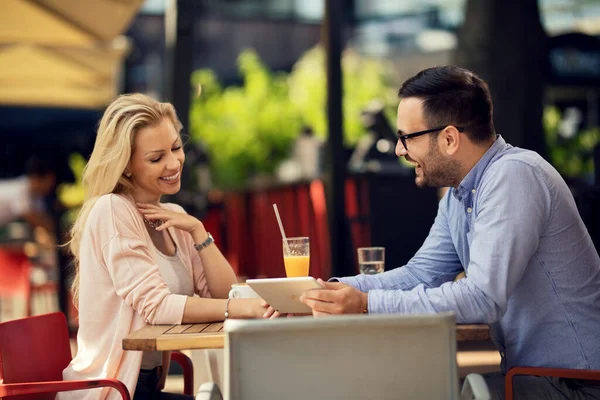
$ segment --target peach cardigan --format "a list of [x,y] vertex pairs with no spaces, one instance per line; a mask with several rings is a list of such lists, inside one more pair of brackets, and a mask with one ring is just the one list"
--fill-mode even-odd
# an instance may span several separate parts
[[[62,374],[65,380],[113,378],[123,381],[133,397],[142,359],[142,351],[123,351],[122,342],[124,337],[148,324],[181,324],[187,296],[171,294],[158,269],[156,250],[146,229],[143,220],[132,199],[122,195],[110,194],[99,197],[90,213],[82,237],[80,251],[79,326],[77,338],[78,353]],[[169,228],[181,258],[195,284],[195,292],[202,297],[210,297],[203,266],[190,234],[177,229]],[[57,399],[121,399],[115,389],[100,388],[60,393]],[[161,204],[164,208],[184,212],[180,206],[173,204]]]

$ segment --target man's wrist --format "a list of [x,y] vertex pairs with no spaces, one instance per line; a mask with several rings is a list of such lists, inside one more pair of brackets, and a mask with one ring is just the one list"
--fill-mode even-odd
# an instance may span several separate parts
[[361,307],[362,313],[368,313],[368,292],[361,292]]

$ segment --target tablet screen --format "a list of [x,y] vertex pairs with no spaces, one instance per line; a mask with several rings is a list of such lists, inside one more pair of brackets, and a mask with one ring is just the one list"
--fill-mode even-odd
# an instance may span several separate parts
[[313,277],[296,277],[294,278],[249,279],[246,282],[257,294],[276,310],[282,313],[310,314],[313,311],[306,305],[299,300],[300,295],[306,290],[322,288]]

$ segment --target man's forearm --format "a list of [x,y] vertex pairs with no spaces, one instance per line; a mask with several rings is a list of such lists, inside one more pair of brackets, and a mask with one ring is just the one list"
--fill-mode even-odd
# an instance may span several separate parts
[[427,288],[422,285],[410,291],[394,290],[373,290],[368,293],[368,313],[375,313],[429,314],[450,311],[456,313],[456,323],[490,323],[499,319],[502,313],[499,307],[483,292],[465,278],[458,282],[448,282],[437,288]]
[[411,273],[409,266],[405,266],[379,274],[371,275],[359,275],[352,277],[334,278],[343,283],[354,287],[361,291],[366,292],[377,289],[384,290],[409,290],[421,283],[419,279]]

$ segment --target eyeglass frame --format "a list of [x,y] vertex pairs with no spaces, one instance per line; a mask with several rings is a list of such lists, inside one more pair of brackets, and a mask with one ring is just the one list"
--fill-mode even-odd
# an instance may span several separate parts
[[[401,141],[406,151],[408,151],[407,145],[406,144],[406,140],[412,138],[424,135],[430,133],[443,130],[447,127],[450,126],[454,126],[452,125],[445,125],[447,126],[437,128],[420,131],[408,134],[404,134],[400,133],[402,131],[397,131],[396,136],[397,134],[397,139]],[[458,131],[462,133],[463,132],[465,128],[463,127],[455,127]]]

